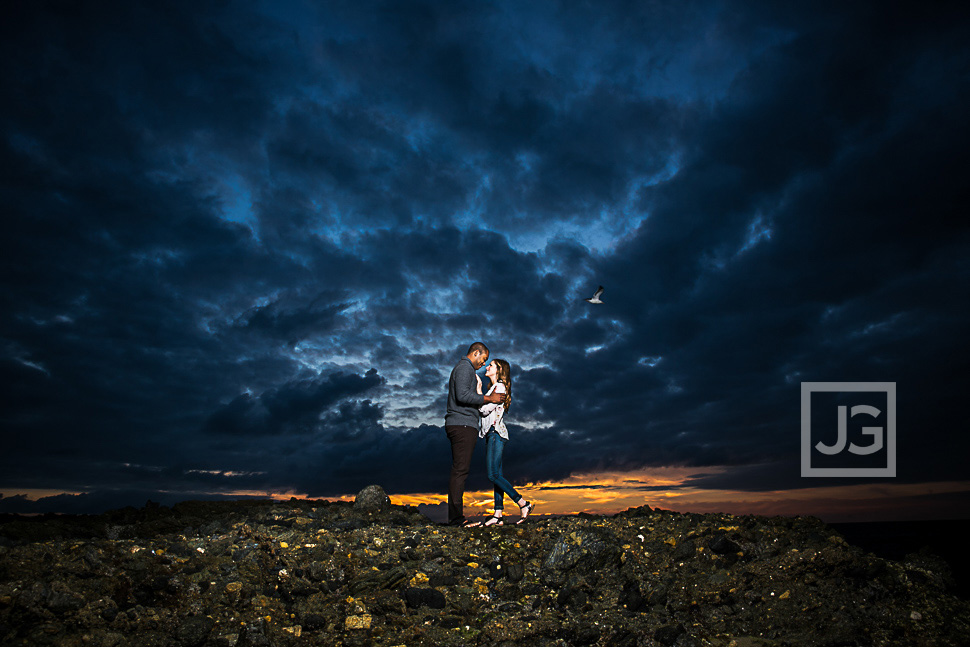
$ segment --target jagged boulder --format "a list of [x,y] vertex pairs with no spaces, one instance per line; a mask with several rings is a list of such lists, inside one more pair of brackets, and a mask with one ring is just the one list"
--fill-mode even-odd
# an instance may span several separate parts
[[564,571],[574,569],[585,571],[593,571],[618,565],[621,552],[618,539],[614,533],[602,528],[582,528],[560,536],[547,556],[543,568]]
[[391,505],[390,499],[381,486],[377,485],[370,485],[361,490],[355,497],[354,509],[359,512],[371,513],[382,512],[390,509]]

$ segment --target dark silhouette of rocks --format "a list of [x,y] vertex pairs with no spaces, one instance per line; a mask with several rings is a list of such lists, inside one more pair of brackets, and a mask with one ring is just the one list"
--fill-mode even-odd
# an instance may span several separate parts
[[366,487],[356,495],[354,503],[354,509],[361,512],[371,513],[380,512],[387,510],[391,507],[391,501],[381,486],[377,485],[371,485]]
[[526,524],[472,529],[437,526],[410,507],[392,506],[381,487],[364,488],[355,503],[308,501],[184,502],[168,508],[154,504],[92,516],[0,517],[0,645],[228,647],[318,645],[638,646],[719,647],[873,645],[966,645],[970,630],[970,604],[950,593],[954,582],[946,562],[929,553],[914,553],[899,561],[882,559],[846,543],[840,535],[817,519],[685,514],[640,507],[609,517],[591,515],[530,519]]

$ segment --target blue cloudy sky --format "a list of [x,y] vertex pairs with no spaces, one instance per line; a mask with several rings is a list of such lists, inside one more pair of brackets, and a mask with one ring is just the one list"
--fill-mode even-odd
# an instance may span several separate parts
[[[450,460],[443,419],[447,375],[472,341],[481,340],[514,367],[505,473],[562,512],[670,501],[669,507],[813,513],[896,509],[898,515],[970,515],[970,437],[962,398],[970,386],[970,232],[965,216],[970,166],[970,16],[963,3],[833,2],[15,2],[0,25],[0,151],[3,233],[0,237],[0,511],[99,511],[124,504],[258,494],[338,497],[376,482],[403,501],[440,502]],[[897,477],[805,479],[800,474],[800,384],[814,381],[874,381],[897,383]],[[599,284],[606,287],[600,307],[583,302]],[[468,487],[485,489],[484,469],[477,469]]]

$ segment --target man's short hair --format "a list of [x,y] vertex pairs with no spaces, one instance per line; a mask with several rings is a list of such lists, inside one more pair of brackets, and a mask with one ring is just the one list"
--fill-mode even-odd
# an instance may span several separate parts
[[488,348],[484,343],[479,341],[472,344],[469,348],[466,354],[470,355],[477,351],[481,353],[488,354],[489,352]]

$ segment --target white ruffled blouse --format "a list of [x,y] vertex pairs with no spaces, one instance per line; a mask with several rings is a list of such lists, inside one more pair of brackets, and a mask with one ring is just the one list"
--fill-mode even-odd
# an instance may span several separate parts
[[[486,403],[479,408],[482,419],[479,437],[483,439],[494,425],[496,431],[503,439],[508,440],[508,432],[504,422],[505,406],[500,403]],[[506,391],[505,385],[501,382],[495,382],[485,395],[490,395],[494,392],[505,393]]]

